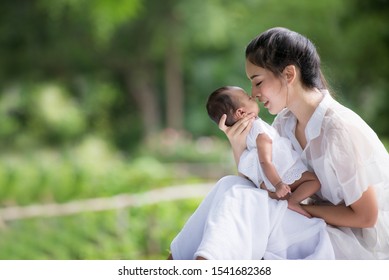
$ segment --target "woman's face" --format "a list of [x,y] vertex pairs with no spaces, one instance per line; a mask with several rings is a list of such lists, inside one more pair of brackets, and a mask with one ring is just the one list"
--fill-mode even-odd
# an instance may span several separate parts
[[246,73],[251,82],[252,86],[252,97],[256,98],[263,103],[265,108],[273,115],[277,114],[286,107],[287,101],[287,87],[285,82],[280,78],[276,76],[270,71],[261,67],[254,65],[250,61],[246,60]]

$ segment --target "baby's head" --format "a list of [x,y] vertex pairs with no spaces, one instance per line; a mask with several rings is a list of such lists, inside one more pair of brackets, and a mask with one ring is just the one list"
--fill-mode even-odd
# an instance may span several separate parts
[[218,124],[223,114],[227,114],[227,118],[225,123],[227,126],[231,126],[237,121],[249,113],[253,113],[258,116],[259,111],[259,107],[257,101],[246,93],[242,88],[234,86],[224,86],[212,92],[208,99],[206,106],[208,114],[213,121]]

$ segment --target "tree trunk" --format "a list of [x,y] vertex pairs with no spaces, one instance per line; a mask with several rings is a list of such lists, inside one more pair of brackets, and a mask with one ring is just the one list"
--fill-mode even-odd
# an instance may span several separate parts
[[166,94],[166,113],[167,127],[182,130],[184,121],[184,92],[183,79],[182,66],[180,41],[177,37],[178,22],[171,16],[169,27],[169,31],[167,33],[167,40],[165,62],[165,72]]
[[137,106],[140,110],[144,131],[144,138],[147,139],[153,135],[158,132],[161,126],[160,119],[160,107],[157,101],[157,95],[155,91],[154,82],[154,77],[153,73],[152,68],[140,62],[137,66],[132,66],[130,70],[127,70],[126,77],[126,85],[128,90],[134,98],[134,99],[137,104]]

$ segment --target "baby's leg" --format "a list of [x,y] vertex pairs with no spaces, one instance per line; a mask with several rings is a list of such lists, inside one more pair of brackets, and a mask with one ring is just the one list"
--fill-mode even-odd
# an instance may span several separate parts
[[320,189],[320,183],[315,174],[307,171],[303,173],[301,178],[290,185],[292,190],[292,192],[288,200],[288,207],[292,210],[296,211],[308,217],[312,217],[300,206],[300,202],[301,202],[315,193]]
[[307,171],[303,173],[300,179],[295,181],[294,183],[290,185],[292,192],[292,193],[289,199],[292,198],[292,200],[296,202],[300,202],[314,194],[320,189],[320,183],[315,174]]
[[307,212],[307,211],[302,208],[300,204],[293,201],[288,200],[288,207],[289,209],[301,214],[309,218],[313,217]]

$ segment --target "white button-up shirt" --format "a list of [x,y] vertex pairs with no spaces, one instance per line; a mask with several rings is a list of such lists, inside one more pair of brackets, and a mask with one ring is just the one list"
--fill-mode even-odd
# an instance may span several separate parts
[[309,169],[317,175],[321,183],[321,188],[317,194],[321,199],[335,205],[343,203],[349,205],[357,201],[369,186],[374,186],[376,193],[379,210],[378,220],[375,227],[363,229],[337,228],[329,227],[331,238],[339,258],[360,258],[364,259],[389,258],[389,156],[386,149],[374,131],[355,113],[334,100],[326,90],[324,96],[308,123],[305,132],[307,144],[303,150],[295,136],[296,118],[288,109],[283,110],[275,119],[273,125],[281,135],[290,139],[295,150],[300,154],[302,159]]
[[316,173],[322,185],[321,189],[318,194],[321,198],[335,204],[343,203],[350,205],[359,199],[368,186],[375,186],[379,184],[384,184],[387,191],[389,187],[389,156],[384,146],[375,133],[357,114],[335,101],[328,92],[327,92],[309,121],[305,130],[307,145],[303,150],[295,136],[296,118],[290,111],[286,109],[278,115],[273,124],[280,134],[290,139],[294,147],[310,170]]

